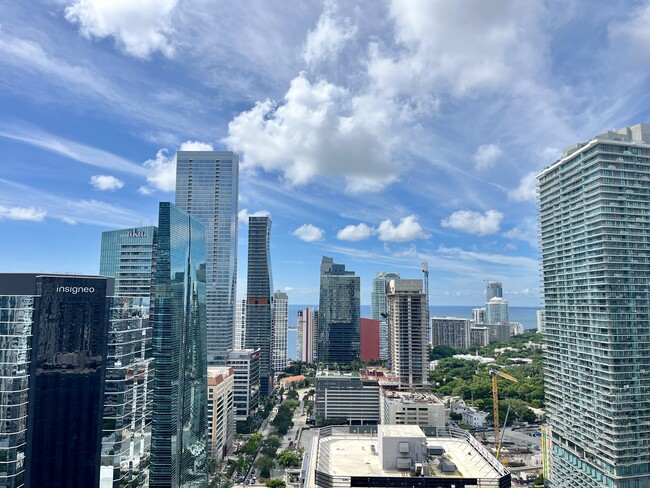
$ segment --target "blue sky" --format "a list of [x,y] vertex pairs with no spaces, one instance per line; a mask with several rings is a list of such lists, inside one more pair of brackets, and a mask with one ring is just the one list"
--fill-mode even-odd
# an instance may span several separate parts
[[362,277],[362,303],[369,303],[371,280],[377,271],[397,271],[404,277],[420,277],[420,262],[429,261],[432,305],[481,304],[485,279],[500,279],[512,306],[536,306],[540,300],[534,175],[557,158],[562,148],[608,129],[649,121],[650,3],[635,1],[471,1],[403,0],[362,2],[165,0],[38,0],[0,3],[0,270],[98,273],[100,231],[156,222],[158,201],[173,201],[175,152],[180,148],[230,149],[240,153],[239,291],[245,291],[247,215],[266,211],[272,218],[272,257],[275,288],[287,290],[292,304],[318,303],[319,259],[328,254]]

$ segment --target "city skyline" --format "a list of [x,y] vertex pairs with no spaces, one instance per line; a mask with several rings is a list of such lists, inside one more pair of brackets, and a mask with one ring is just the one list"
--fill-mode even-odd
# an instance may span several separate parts
[[[15,238],[2,242],[1,270],[96,274],[101,232],[154,223],[158,201],[173,201],[175,153],[179,150],[233,150],[241,156],[240,234],[245,237],[247,215],[269,213],[274,220],[275,283],[295,303],[317,303],[319,256],[329,255],[355,269],[361,278],[361,300],[368,305],[373,278],[380,270],[392,270],[417,279],[421,260],[430,262],[432,305],[482,304],[483,278],[504,282],[504,297],[514,306],[536,306],[540,299],[533,177],[559,157],[562,148],[606,129],[650,120],[646,102],[649,84],[643,61],[650,55],[645,37],[650,17],[650,3],[630,1],[600,5],[596,12],[583,0],[561,9],[552,1],[527,6],[502,1],[479,6],[463,2],[291,2],[260,5],[220,3],[209,9],[195,1],[140,2],[127,12],[119,1],[99,5],[89,0],[43,1],[30,3],[8,2],[0,6],[3,23],[0,33],[0,66],[7,72],[1,92],[0,141],[4,161],[0,187],[0,228]],[[246,294],[246,268],[240,259],[237,297]],[[245,251],[246,239],[240,238],[237,253]],[[598,52],[603,62],[593,63],[593,52]]]

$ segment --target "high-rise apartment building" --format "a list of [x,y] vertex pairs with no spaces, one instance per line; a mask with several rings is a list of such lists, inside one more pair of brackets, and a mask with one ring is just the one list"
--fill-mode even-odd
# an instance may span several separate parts
[[485,307],[480,307],[482,308],[476,308],[472,309],[472,319],[475,325],[476,324],[481,324],[486,323],[486,311]]
[[235,433],[234,404],[234,369],[227,366],[209,366],[207,373],[207,385],[208,389],[207,400],[207,412],[208,416],[207,425],[211,460],[219,462],[225,457],[234,440]]
[[486,302],[489,302],[493,298],[497,297],[498,298],[503,298],[503,289],[502,282],[498,281],[488,281],[486,285]]
[[272,360],[271,365],[273,370],[277,372],[281,372],[287,367],[287,340],[288,318],[288,295],[281,291],[274,292],[273,307],[272,334],[272,345],[271,352]]
[[400,389],[405,388],[409,389],[426,387],[428,383],[428,351],[427,328],[427,298],[423,290],[423,280],[399,279],[390,281],[387,289],[388,307],[388,319],[390,336],[391,368],[397,379]]
[[0,339],[3,345],[0,382],[2,397],[0,408],[1,431],[0,436],[0,487],[46,487],[58,488],[99,486],[100,476],[104,392],[107,352],[108,318],[118,312],[111,310],[114,278],[91,276],[23,274],[0,274]]
[[399,273],[379,272],[373,280],[371,295],[371,319],[380,321],[380,359],[385,360],[389,360],[388,327],[388,321],[386,316],[387,312],[386,289],[390,280],[399,279],[400,277]]
[[323,257],[320,272],[320,289],[318,335],[318,361],[330,365],[336,362],[343,364],[359,359],[360,349],[360,278],[351,271],[345,271],[345,265],[334,263],[332,258]]
[[316,343],[318,336],[318,311],[311,308],[306,308],[297,312],[297,360],[312,364],[317,363],[317,347]]
[[273,371],[271,363],[272,322],[273,306],[273,289],[270,250],[271,219],[267,216],[249,216],[247,286],[247,299],[245,349],[260,349],[260,394],[267,397],[272,391],[272,383]]
[[432,342],[433,346],[440,346],[442,345],[454,347],[467,348],[471,345],[471,335],[472,321],[469,319],[450,317],[435,317],[431,319],[432,321]]
[[101,242],[100,275],[115,277],[115,295],[109,323],[107,365],[104,402],[104,417],[102,439],[102,458],[101,481],[107,486],[112,479],[113,486],[148,486],[151,429],[152,390],[153,386],[152,330],[149,318],[153,255],[153,247],[157,230],[155,226],[148,226],[103,232]]
[[178,151],[177,156],[176,193],[176,205],[199,220],[205,225],[206,233],[207,346],[209,364],[223,364],[227,351],[233,348],[234,339],[237,261],[238,199],[238,175],[239,159],[237,155],[231,152],[199,151]]
[[650,487],[650,225],[650,125],[640,124],[625,129],[602,133],[585,142],[568,147],[557,161],[538,175],[539,221],[545,308],[545,383],[547,418],[550,430],[550,486],[555,488],[632,487]]
[[509,310],[508,301],[502,298],[495,297],[486,302],[486,324],[507,324],[509,321]]
[[150,487],[155,488],[207,486],[206,376],[207,372],[206,355],[206,234],[204,224],[167,201],[159,204],[159,221],[155,249],[150,321],[153,329],[153,354],[155,362],[150,479]]
[[234,346],[233,346],[235,350],[243,349],[245,345],[246,316],[247,304],[247,299],[236,300],[235,327]]
[[232,350],[226,358],[228,366],[233,368],[234,372],[234,400],[236,429],[238,433],[251,433],[251,419],[258,409],[260,393],[260,350],[247,349],[249,350]]

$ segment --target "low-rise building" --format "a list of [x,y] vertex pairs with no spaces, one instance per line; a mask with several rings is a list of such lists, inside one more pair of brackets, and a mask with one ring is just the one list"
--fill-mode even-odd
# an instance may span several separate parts
[[210,457],[217,462],[221,461],[226,455],[233,442],[235,434],[234,399],[234,368],[225,366],[209,366],[207,379],[208,395],[208,403],[207,407],[208,417],[208,436],[210,448]]
[[446,419],[445,411],[445,407],[438,397],[430,393],[422,392],[409,392],[393,391],[382,388],[380,397],[381,423],[385,424],[408,425],[417,425],[423,427],[444,427]]
[[462,422],[471,426],[475,428],[481,428],[486,426],[487,422],[488,413],[480,411],[471,408],[463,412],[462,413]]
[[344,418],[353,424],[376,424],[380,423],[379,388],[378,378],[374,377],[362,376],[357,373],[351,373],[345,374],[324,371],[317,373],[316,380],[314,412],[317,419],[335,419]]
[[280,387],[284,388],[285,390],[290,387],[295,385],[307,379],[304,375],[297,375],[295,376],[285,377],[280,379],[279,381]]

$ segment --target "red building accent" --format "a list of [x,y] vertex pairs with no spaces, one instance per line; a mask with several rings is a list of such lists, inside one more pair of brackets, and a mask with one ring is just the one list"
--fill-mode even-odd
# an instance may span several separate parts
[[360,360],[363,362],[368,362],[372,360],[379,361],[380,353],[379,330],[380,324],[379,320],[360,318]]

